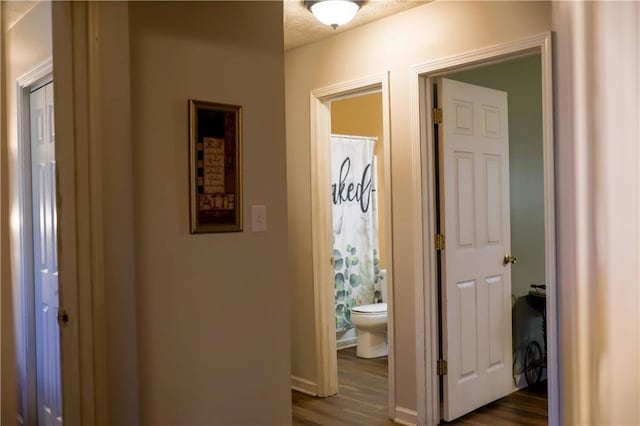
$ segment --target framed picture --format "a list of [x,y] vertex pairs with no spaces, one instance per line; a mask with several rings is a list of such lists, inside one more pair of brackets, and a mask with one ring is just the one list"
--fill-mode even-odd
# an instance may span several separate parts
[[190,193],[190,233],[239,232],[243,230],[242,216],[242,108],[238,106],[193,100],[189,100]]

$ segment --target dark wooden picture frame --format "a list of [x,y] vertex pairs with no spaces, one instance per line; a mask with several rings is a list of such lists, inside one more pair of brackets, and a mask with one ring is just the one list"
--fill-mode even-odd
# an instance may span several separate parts
[[193,100],[189,100],[189,151],[190,187],[190,233],[239,232],[243,229],[242,208],[242,107],[240,106]]

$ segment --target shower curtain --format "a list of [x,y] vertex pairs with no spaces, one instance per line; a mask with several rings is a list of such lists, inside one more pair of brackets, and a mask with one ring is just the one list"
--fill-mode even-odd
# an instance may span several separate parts
[[379,269],[378,260],[378,225],[374,149],[377,138],[356,136],[331,135],[332,179],[331,193],[333,208],[333,230],[334,242],[333,247],[335,291],[336,331],[345,331],[353,327],[350,318],[352,306],[375,303]]

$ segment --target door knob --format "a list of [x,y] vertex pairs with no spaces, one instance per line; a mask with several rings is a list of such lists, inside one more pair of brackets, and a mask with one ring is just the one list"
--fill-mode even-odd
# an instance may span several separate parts
[[508,254],[504,256],[503,261],[504,266],[506,266],[509,264],[514,264],[517,262],[517,258]]

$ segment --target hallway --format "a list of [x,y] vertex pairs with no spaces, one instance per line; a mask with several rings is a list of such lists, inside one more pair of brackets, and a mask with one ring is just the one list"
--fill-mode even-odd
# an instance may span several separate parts
[[388,389],[387,357],[371,359],[360,359],[355,356],[355,347],[338,350],[338,394],[328,398],[317,398],[292,390],[293,425],[318,425],[345,426],[349,425],[376,426],[383,426],[397,424],[388,419]]

